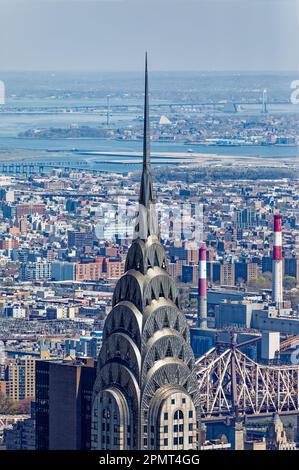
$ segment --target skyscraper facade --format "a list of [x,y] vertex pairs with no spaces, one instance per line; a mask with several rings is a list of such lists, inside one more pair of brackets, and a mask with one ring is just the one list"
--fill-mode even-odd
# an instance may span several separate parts
[[35,412],[36,426],[36,450],[90,450],[91,444],[91,406],[92,394],[96,373],[94,362],[91,358],[76,360],[61,360],[37,361],[36,372],[36,408]]
[[113,297],[113,307],[106,320],[103,335],[103,343],[98,359],[97,377],[93,391],[91,449],[157,449],[196,449],[200,446],[198,429],[200,413],[197,381],[194,369],[194,356],[190,345],[189,330],[185,317],[179,308],[178,292],[174,282],[167,272],[165,253],[160,241],[154,198],[150,156],[150,135],[147,61],[146,59],[145,74],[144,135],[143,148],[143,166],[139,202],[139,208],[134,238],[126,259],[125,274],[118,280]]

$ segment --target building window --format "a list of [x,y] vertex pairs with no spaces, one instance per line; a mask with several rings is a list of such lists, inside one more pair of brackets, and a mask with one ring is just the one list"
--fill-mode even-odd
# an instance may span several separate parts
[[[182,410],[177,410],[174,414],[174,420],[184,419],[182,418],[184,417],[183,414]],[[189,418],[190,416],[190,411],[189,413]]]
[[168,440],[166,437],[164,440],[164,446],[168,446]]
[[189,423],[189,431],[193,431],[193,424],[191,423]]
[[193,416],[193,412],[191,409],[189,412],[189,418],[192,418]]
[[189,444],[192,444],[193,442],[193,437],[191,436],[189,436]]
[[168,412],[164,413],[164,419],[165,421],[168,420],[168,413],[166,413]]
[[168,426],[166,426],[168,425],[164,426],[164,433],[168,433]]
[[176,445],[178,445],[178,439],[176,436],[173,440],[173,444]]
[[179,445],[183,445],[183,437],[179,437]]

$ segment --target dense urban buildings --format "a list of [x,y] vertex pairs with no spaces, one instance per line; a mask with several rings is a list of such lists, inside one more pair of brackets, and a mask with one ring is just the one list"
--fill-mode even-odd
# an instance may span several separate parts
[[[68,129],[28,130],[14,141],[24,147],[13,156],[2,150],[0,164],[0,449],[176,449],[229,450],[294,449],[298,443],[298,376],[299,300],[297,138],[298,114],[292,111],[281,86],[287,78],[272,78],[275,88],[265,108],[255,91],[260,76],[239,77],[247,94],[243,100],[233,78],[227,78],[225,92],[236,104],[223,103],[224,96],[219,96],[217,77],[202,99],[189,90],[182,94],[180,81],[175,76],[166,93],[156,81],[151,112],[151,137],[147,106],[144,123],[139,102],[140,90],[128,93],[135,104],[117,104],[110,109],[108,124],[104,107],[83,107],[83,114],[102,113],[105,118],[95,134],[90,128],[73,125]],[[57,116],[79,120],[77,110],[56,108]],[[47,140],[48,151],[35,149],[45,145],[43,138],[62,134],[64,141]],[[96,141],[79,139],[87,133],[92,133]],[[144,140],[144,160],[139,157],[142,136]],[[11,113],[15,109],[0,107],[0,113]],[[203,78],[197,77],[198,83],[191,81],[194,90]],[[125,100],[125,93],[120,92],[117,99]],[[151,164],[149,160],[150,139],[152,148]],[[116,422],[109,423],[113,411]],[[154,175],[155,199],[152,183]]]

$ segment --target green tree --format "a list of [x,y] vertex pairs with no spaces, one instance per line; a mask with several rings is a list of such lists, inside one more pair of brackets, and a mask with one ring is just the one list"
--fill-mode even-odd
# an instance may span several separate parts
[[249,289],[258,290],[270,289],[271,287],[271,281],[268,276],[266,276],[267,273],[264,274],[266,275],[260,275],[256,278],[250,280],[247,285]]
[[283,285],[284,289],[289,290],[290,290],[296,287],[296,281],[295,277],[290,276],[286,275],[283,279]]

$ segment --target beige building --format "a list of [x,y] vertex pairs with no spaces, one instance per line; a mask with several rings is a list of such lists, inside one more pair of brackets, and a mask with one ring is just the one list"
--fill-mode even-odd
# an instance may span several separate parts
[[77,263],[76,266],[75,273],[75,277],[76,281],[97,281],[103,277],[103,260],[98,260],[100,261],[89,263]]
[[230,286],[234,286],[235,284],[235,265],[232,263],[225,263],[220,266],[220,283],[221,285]]
[[257,263],[248,263],[247,266],[247,282],[249,282],[252,280],[257,278],[259,274],[259,267]]
[[35,396],[35,367],[36,359],[32,357],[26,357],[22,358],[8,359],[5,370],[6,388],[6,394],[9,399],[16,401],[27,399],[33,399]]
[[256,441],[245,441],[244,444],[244,450],[251,450],[249,451],[255,450],[257,451],[266,450],[266,440],[264,439]]
[[105,263],[105,272],[104,277],[108,278],[109,279],[117,279],[123,275],[125,271],[125,261],[116,261],[108,259],[107,259]]

